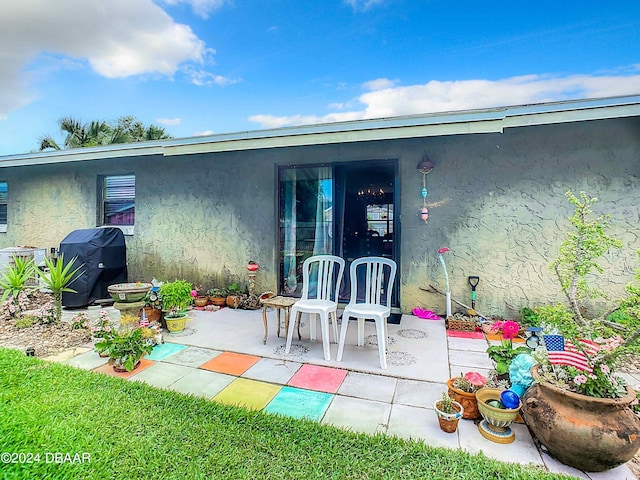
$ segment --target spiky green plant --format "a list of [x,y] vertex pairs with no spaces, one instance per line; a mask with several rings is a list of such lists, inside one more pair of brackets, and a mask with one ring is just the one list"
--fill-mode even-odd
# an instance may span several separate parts
[[77,257],[72,258],[69,262],[64,263],[64,253],[57,259],[53,259],[45,258],[46,267],[48,271],[42,274],[42,281],[47,288],[53,292],[56,306],[56,323],[61,322],[62,312],[62,292],[78,293],[68,286],[85,272],[80,270],[84,264],[83,264],[74,269],[73,266],[77,259]]
[[35,278],[36,272],[35,264],[32,258],[25,259],[24,257],[14,256],[13,262],[7,265],[2,273],[2,277],[0,280],[0,286],[4,291],[3,295],[0,302],[4,302],[11,294],[15,300],[21,291],[26,290],[28,281]]

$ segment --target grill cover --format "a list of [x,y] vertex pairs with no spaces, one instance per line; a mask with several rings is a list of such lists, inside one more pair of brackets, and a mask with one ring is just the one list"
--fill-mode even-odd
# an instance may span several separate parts
[[72,269],[82,265],[83,274],[68,286],[78,293],[63,292],[62,303],[64,307],[85,307],[97,300],[111,298],[106,289],[109,285],[127,282],[126,246],[124,235],[120,229],[113,227],[74,230],[64,238],[60,244],[59,252],[64,255],[65,263],[77,257]]

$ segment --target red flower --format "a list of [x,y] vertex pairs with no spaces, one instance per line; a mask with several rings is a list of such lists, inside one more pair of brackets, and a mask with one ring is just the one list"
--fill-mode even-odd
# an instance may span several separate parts
[[502,326],[503,335],[502,336],[507,339],[512,339],[517,336],[520,329],[519,323],[510,320],[504,322]]
[[438,250],[438,254],[441,254],[449,251],[451,250],[447,247],[443,247]]

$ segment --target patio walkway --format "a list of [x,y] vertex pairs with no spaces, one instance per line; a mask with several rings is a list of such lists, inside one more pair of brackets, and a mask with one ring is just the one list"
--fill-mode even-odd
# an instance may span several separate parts
[[[216,312],[192,311],[185,332],[178,334],[165,334],[165,344],[157,346],[143,361],[143,365],[131,373],[118,374],[88,347],[49,358],[84,369],[143,382],[155,386],[267,412],[309,418],[319,422],[370,434],[378,432],[405,438],[419,439],[430,445],[464,450],[504,461],[538,465],[552,472],[565,473],[586,479],[635,479],[627,465],[602,473],[585,473],[559,463],[536,447],[525,424],[513,424],[516,442],[506,445],[494,443],[482,437],[473,421],[461,419],[457,432],[449,434],[440,431],[433,407],[434,403],[446,389],[446,379],[472,369],[485,374],[492,365],[486,353],[487,341],[483,338],[458,338],[447,335],[443,321],[423,320],[411,315],[403,315],[400,325],[389,324],[388,370],[380,370],[374,325],[367,322],[364,347],[356,347],[356,324],[350,326],[342,362],[324,361],[321,338],[314,342],[309,341],[308,326],[303,321],[301,342],[295,337],[290,355],[284,355],[285,331],[277,338],[275,313],[269,312],[269,335],[266,346],[261,342],[264,334],[261,311],[234,310],[226,308]],[[331,357],[335,360],[337,345],[331,343]]]

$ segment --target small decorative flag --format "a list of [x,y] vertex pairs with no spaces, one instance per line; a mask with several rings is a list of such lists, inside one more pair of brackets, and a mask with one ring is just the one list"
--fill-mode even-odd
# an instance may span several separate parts
[[141,327],[148,327],[149,325],[149,321],[145,311],[143,307],[141,316],[140,323],[139,321]]
[[600,346],[594,342],[583,339],[579,340],[581,350],[561,335],[544,335],[543,337],[548,354],[549,360],[552,365],[565,365],[572,366],[589,373],[594,372],[588,361],[587,355],[593,355],[600,350]]

